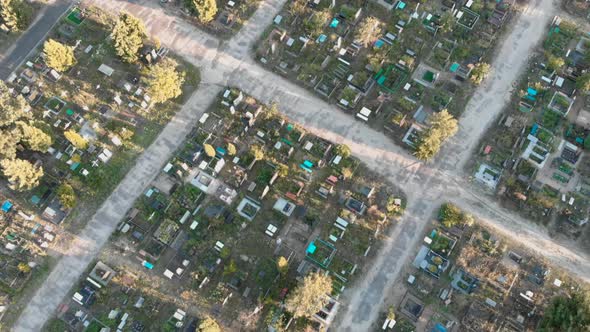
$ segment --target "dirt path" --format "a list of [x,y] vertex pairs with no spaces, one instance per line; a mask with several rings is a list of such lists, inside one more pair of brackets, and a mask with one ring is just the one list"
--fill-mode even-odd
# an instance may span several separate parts
[[404,263],[412,253],[410,249],[420,240],[429,217],[442,202],[450,200],[476,215],[489,224],[535,250],[542,250],[551,262],[564,267],[580,277],[590,277],[590,266],[585,255],[577,254],[574,246],[558,243],[550,239],[545,230],[498,207],[492,199],[470,188],[461,175],[461,165],[470,157],[472,148],[489,123],[501,110],[509,94],[511,85],[526,62],[526,54],[544,34],[544,27],[555,11],[551,0],[539,0],[524,13],[508,36],[494,65],[495,69],[492,78],[481,87],[469,105],[458,136],[441,154],[445,157],[433,165],[421,164],[387,137],[359,122],[300,87],[256,65],[249,55],[253,45],[286,0],[267,0],[235,38],[223,43],[183,21],[167,15],[156,3],[143,0],[135,3],[107,0],[94,0],[90,2],[113,11],[124,9],[143,19],[152,35],[158,36],[162,43],[202,69],[202,84],[197,92],[138,161],[136,165],[96,214],[29,304],[16,325],[16,331],[36,331],[48,319],[91,260],[96,256],[123,215],[179,144],[195,121],[214,99],[223,86],[234,85],[264,102],[278,101],[281,109],[290,117],[311,129],[314,133],[331,140],[348,144],[355,155],[363,160],[373,169],[404,189],[409,199],[408,209],[400,225],[393,228],[372,269],[363,272],[364,278],[346,292],[343,299],[345,303],[334,329],[340,331],[367,331],[378,313]]

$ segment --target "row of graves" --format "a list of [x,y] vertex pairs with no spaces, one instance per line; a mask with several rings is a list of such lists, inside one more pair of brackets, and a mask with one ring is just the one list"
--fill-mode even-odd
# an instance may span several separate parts
[[488,132],[478,153],[474,176],[483,186],[497,192],[505,203],[546,224],[557,217],[557,222],[553,225],[565,233],[575,237],[579,236],[588,220],[589,212],[588,207],[590,176],[587,165],[589,160],[586,151],[590,146],[590,105],[585,92],[578,90],[579,82],[587,68],[586,60],[590,40],[571,23],[557,17],[550,27],[542,48],[537,52],[524,80],[515,91],[512,104],[507,108],[498,122]]
[[151,331],[195,331],[197,319],[186,312],[187,308],[180,308],[175,304],[153,291],[151,285],[146,285],[142,280],[140,276],[124,269],[115,269],[101,261],[97,261],[74,287],[70,298],[59,306],[56,317],[45,328],[63,331],[130,331],[134,332]]
[[3,197],[0,209],[0,321],[8,312],[15,313],[20,309],[12,306],[20,294],[29,284],[31,278],[42,273],[47,270],[48,261],[46,260],[49,248],[56,238],[57,234],[53,224],[46,222],[22,209],[9,199]]
[[301,84],[330,101],[359,121],[366,122],[387,132],[397,140],[413,147],[421,131],[429,127],[429,115],[445,109],[457,116],[462,112],[472,87],[468,80],[472,70],[492,48],[510,14],[513,3],[509,1],[428,1],[418,4],[396,0],[389,9],[371,1],[367,5],[351,0],[289,1],[274,21],[257,49],[257,58],[265,66]]
[[115,19],[95,7],[83,8],[74,7],[47,37],[74,48],[76,64],[66,72],[60,73],[46,65],[45,56],[42,50],[36,52],[18,69],[9,78],[7,82],[15,95],[22,94],[30,105],[33,117],[53,139],[53,143],[46,152],[26,154],[27,158],[42,166],[45,174],[37,187],[26,193],[27,204],[35,206],[45,220],[58,225],[66,218],[71,209],[62,205],[57,194],[58,187],[64,183],[72,183],[77,195],[88,197],[105,197],[123,177],[134,159],[156,136],[167,120],[180,106],[171,101],[154,106],[142,80],[142,69],[168,56],[168,49],[145,46],[141,53],[141,62],[133,65],[124,63],[115,55],[109,36],[110,22]]
[[396,315],[394,320],[384,318],[386,314],[381,315],[379,326],[382,330],[473,331],[536,331],[544,315],[544,311],[554,296],[564,295],[570,287],[577,287],[576,282],[561,271],[553,271],[541,258],[528,253],[525,249],[512,244],[480,225],[458,224],[449,228],[444,226],[440,221],[436,221],[423,240],[409,270],[399,282],[401,288],[399,302],[394,304]]
[[[321,270],[333,277],[334,283],[333,297],[328,306],[314,317],[314,325],[329,325],[336,311],[339,295],[355,277],[360,274],[376,251],[380,236],[402,212],[406,203],[402,192],[370,171],[344,147],[310,134],[303,128],[276,112],[276,107],[267,107],[236,89],[228,88],[200,119],[182,147],[163,169],[119,226],[116,242],[125,244],[134,250],[133,262],[169,283],[193,288],[218,319],[230,325],[238,319],[238,315],[265,317],[272,325],[286,323],[289,319],[281,304],[302,275]],[[285,275],[278,272],[277,261],[280,256],[288,260],[289,270]],[[261,306],[257,299],[264,299],[268,305]]]

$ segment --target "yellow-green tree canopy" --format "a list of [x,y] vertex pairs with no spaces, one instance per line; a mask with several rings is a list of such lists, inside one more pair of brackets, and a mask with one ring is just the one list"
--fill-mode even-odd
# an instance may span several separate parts
[[213,20],[218,10],[217,8],[217,4],[215,0],[192,0],[192,5],[197,14],[197,17],[201,23],[208,23]]
[[16,157],[16,148],[21,138],[21,133],[18,129],[14,128],[12,129],[0,129],[0,158],[13,159]]
[[290,294],[286,301],[285,305],[287,310],[292,313],[295,318],[304,317],[311,317],[320,310],[328,303],[329,299],[328,297],[332,290],[332,281],[330,277],[322,273],[311,273],[305,277],[302,283],[298,285],[296,289]]
[[204,144],[204,149],[205,153],[208,157],[213,158],[216,154],[216,152],[213,146],[209,144]]
[[286,258],[282,256],[280,256],[277,260],[277,268],[279,272],[281,275],[285,275],[288,271],[289,267],[289,264]]
[[482,62],[475,65],[475,66],[471,72],[470,77],[470,79],[473,83],[477,85],[481,83],[488,75],[491,69],[491,66],[487,63]]
[[24,144],[30,149],[34,151],[45,152],[51,146],[52,142],[52,138],[46,133],[40,129],[27,123],[21,121],[18,124],[22,134],[21,138]]
[[76,62],[76,61],[72,47],[63,44],[59,42],[52,39],[48,39],[44,44],[43,51],[46,57],[45,61],[48,66],[54,69],[59,72],[64,72],[71,68]]
[[32,19],[33,11],[32,7],[27,2],[20,0],[0,0],[0,25],[4,26],[8,31],[15,32],[22,31],[26,29]]
[[80,135],[76,132],[72,130],[69,130],[64,133],[65,138],[76,148],[81,150],[87,148],[88,144],[88,142]]
[[185,73],[176,70],[177,64],[174,60],[167,58],[148,68],[145,79],[144,80],[148,87],[148,93],[155,103],[161,103],[173,98],[179,97],[182,93],[182,86],[185,80]]
[[15,190],[23,191],[31,189],[39,184],[39,180],[44,174],[42,167],[35,167],[33,164],[26,160],[18,159],[5,159],[0,162],[1,169],[4,175],[13,186]]
[[234,156],[236,153],[236,149],[235,145],[231,143],[227,143],[227,154],[230,156]]
[[76,196],[75,192],[73,188],[70,184],[66,183],[62,183],[58,188],[57,192],[58,198],[62,206],[68,209],[70,209],[74,207],[76,203]]
[[376,40],[380,37],[382,33],[381,22],[375,17],[370,16],[363,19],[355,32],[354,39],[361,44],[366,47]]
[[215,320],[210,317],[206,317],[205,319],[201,320],[201,321],[196,329],[196,332],[221,332],[222,330],[219,325]]
[[458,129],[458,122],[447,110],[443,110],[432,115],[429,120],[430,120],[431,127],[420,134],[415,153],[416,157],[421,160],[428,160],[434,157],[439,151],[444,141],[455,135]]
[[4,81],[0,80],[0,127],[8,126],[14,124],[18,120],[24,118],[31,117],[25,111],[28,105],[26,101],[22,95],[13,96],[8,87]]
[[121,12],[117,21],[112,31],[111,35],[116,53],[123,61],[130,63],[136,62],[138,58],[138,53],[143,44],[143,40],[146,36],[146,30],[142,21],[130,14],[125,12]]

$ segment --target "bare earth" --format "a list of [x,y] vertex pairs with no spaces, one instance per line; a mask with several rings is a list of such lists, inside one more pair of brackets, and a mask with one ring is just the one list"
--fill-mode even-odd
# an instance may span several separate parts
[[586,281],[590,279],[590,259],[575,244],[559,242],[549,237],[546,230],[499,207],[490,197],[469,183],[468,176],[463,175],[463,167],[486,128],[502,110],[509,97],[512,85],[526,65],[528,54],[544,35],[545,27],[559,9],[549,0],[537,0],[523,13],[507,36],[493,64],[494,71],[490,78],[479,88],[461,120],[460,132],[445,148],[438,160],[432,164],[420,163],[384,135],[366,126],[298,86],[258,66],[251,57],[252,47],[286,0],[266,0],[237,36],[224,43],[174,17],[168,16],[157,3],[143,0],[133,3],[109,0],[91,0],[87,2],[113,11],[124,9],[143,19],[152,35],[159,37],[162,43],[201,68],[203,84],[145,153],[65,253],[56,267],[23,312],[14,328],[15,331],[39,331],[47,319],[53,317],[56,308],[106,242],[120,220],[149,182],[154,178],[196,121],[225,85],[237,86],[263,102],[278,101],[281,110],[294,120],[311,129],[314,133],[333,141],[348,144],[356,156],[404,189],[408,196],[409,204],[405,215],[398,226],[393,228],[373,268],[362,272],[366,276],[344,294],[344,306],[332,329],[339,331],[367,331],[378,314],[411,251],[419,240],[431,214],[442,202],[452,201],[504,235],[518,241]]

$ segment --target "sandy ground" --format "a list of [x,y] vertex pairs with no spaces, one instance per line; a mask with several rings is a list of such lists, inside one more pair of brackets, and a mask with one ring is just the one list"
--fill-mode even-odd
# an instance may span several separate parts
[[141,1],[132,3],[108,0],[88,1],[113,11],[124,9],[143,19],[152,35],[159,37],[162,43],[202,69],[202,85],[146,152],[81,233],[24,311],[13,330],[20,331],[36,331],[55,313],[55,309],[89,263],[98,253],[124,214],[180,143],[196,120],[226,84],[236,86],[262,101],[277,101],[281,110],[296,121],[311,129],[314,133],[336,142],[348,144],[357,157],[404,189],[410,199],[407,212],[399,225],[393,228],[379,256],[370,270],[364,272],[364,278],[343,295],[344,306],[333,328],[337,331],[367,331],[386,299],[405,262],[414,253],[410,250],[420,240],[429,218],[442,202],[453,201],[502,234],[523,243],[532,250],[543,254],[550,261],[587,280],[590,275],[590,266],[587,255],[582,253],[572,243],[559,243],[549,237],[546,230],[501,208],[484,192],[471,185],[462,172],[462,166],[470,158],[473,148],[488,125],[501,111],[509,96],[511,85],[526,64],[526,56],[544,34],[544,28],[557,10],[550,0],[539,0],[531,5],[520,18],[506,39],[493,66],[493,74],[479,89],[467,108],[458,136],[446,147],[438,160],[431,164],[420,163],[384,135],[359,122],[300,87],[256,65],[250,54],[253,46],[286,0],[267,0],[237,36],[226,42],[222,42],[178,19],[167,15],[156,2]]

